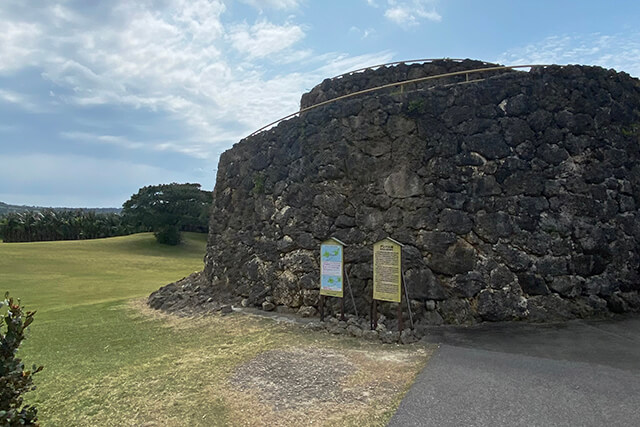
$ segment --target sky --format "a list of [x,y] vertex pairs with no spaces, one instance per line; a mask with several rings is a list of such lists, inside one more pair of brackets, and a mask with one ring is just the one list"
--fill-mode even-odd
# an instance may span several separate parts
[[205,190],[213,190],[219,155],[261,126],[298,110],[301,95],[325,79],[361,67],[396,61],[426,58],[471,58],[508,65],[527,64],[593,64],[640,76],[640,1],[550,0],[155,0],[0,0],[0,201],[12,204],[79,207],[119,207],[142,186],[174,182],[199,182]]

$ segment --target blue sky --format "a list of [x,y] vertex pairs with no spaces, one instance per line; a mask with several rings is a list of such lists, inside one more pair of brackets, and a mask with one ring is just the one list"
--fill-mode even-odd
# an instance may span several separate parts
[[326,78],[360,67],[392,61],[441,57],[478,59],[511,65],[537,63],[575,63],[599,65],[640,76],[640,2],[623,1],[409,0],[144,0],[78,1],[1,0],[0,5],[0,175],[0,201],[15,204],[87,207],[118,207],[143,185],[173,182],[200,182],[206,190],[214,187],[218,155],[259,127],[298,109],[300,95]]

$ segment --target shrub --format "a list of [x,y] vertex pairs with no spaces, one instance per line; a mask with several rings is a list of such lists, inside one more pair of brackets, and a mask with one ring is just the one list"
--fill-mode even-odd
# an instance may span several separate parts
[[181,241],[181,235],[179,227],[176,225],[163,225],[158,228],[154,235],[158,242],[162,244],[173,245],[178,245]]
[[265,181],[264,176],[262,173],[258,173],[253,175],[253,181],[254,185],[252,191],[254,195],[264,194],[265,190]]
[[42,370],[42,366],[38,367],[34,365],[31,371],[25,371],[21,359],[16,357],[18,349],[24,338],[25,329],[33,322],[35,312],[24,312],[19,303],[15,304],[13,299],[6,292],[4,301],[0,303],[1,306],[7,305],[7,311],[3,314],[4,326],[0,327],[0,425],[14,426],[25,425],[37,426],[37,409],[30,405],[22,406],[24,393],[35,389],[32,379],[32,375]]
[[409,102],[408,107],[407,109],[409,113],[418,113],[422,114],[425,113],[426,107],[424,99],[420,99],[418,100],[414,100]]

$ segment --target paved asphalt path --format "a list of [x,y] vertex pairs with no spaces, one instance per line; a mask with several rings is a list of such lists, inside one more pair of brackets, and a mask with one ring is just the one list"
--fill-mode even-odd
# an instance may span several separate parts
[[640,316],[608,321],[574,321],[555,325],[505,324],[484,325],[477,327],[442,327],[432,329],[426,341],[440,345],[400,405],[388,426],[640,426]]

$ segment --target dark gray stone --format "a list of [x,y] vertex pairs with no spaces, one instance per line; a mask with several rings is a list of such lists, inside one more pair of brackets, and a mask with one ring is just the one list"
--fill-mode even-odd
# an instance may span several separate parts
[[471,305],[467,300],[463,299],[454,298],[438,302],[437,309],[445,323],[452,324],[470,324],[475,322],[475,319]]
[[563,298],[557,294],[551,294],[549,295],[545,295],[535,296],[528,299],[528,308],[529,312],[528,319],[533,322],[559,321],[572,319],[576,317],[572,312],[571,308],[572,306],[570,301]]
[[276,308],[274,304],[266,301],[262,303],[262,309],[265,311],[272,311]]
[[353,227],[356,225],[355,218],[348,216],[344,215],[340,215],[336,218],[335,222],[335,226],[341,228],[348,228]]
[[476,262],[476,251],[471,245],[464,241],[460,241],[447,248],[446,252],[442,253],[434,253],[427,260],[428,266],[434,271],[446,275],[452,276],[473,270]]
[[400,342],[403,344],[410,344],[418,341],[418,339],[412,331],[408,329],[406,329],[402,331],[400,338]]
[[548,256],[540,259],[536,263],[536,272],[543,276],[558,276],[567,274],[567,264],[566,259]]
[[519,319],[525,315],[526,311],[526,300],[509,291],[501,290],[491,290],[487,289],[480,292],[478,299],[478,313],[483,320],[494,321],[503,321]]
[[506,143],[503,136],[497,133],[488,133],[486,134],[480,134],[470,137],[465,141],[465,145],[470,151],[478,153],[487,159],[492,160],[506,157],[512,152]]
[[473,228],[473,224],[467,213],[463,211],[446,208],[441,211],[440,220],[438,224],[438,228],[443,231],[449,231],[460,235],[468,233]]
[[460,275],[456,277],[453,283],[453,289],[455,294],[464,298],[471,298],[476,296],[486,285],[483,276],[478,272],[473,271],[466,274]]
[[474,177],[471,182],[470,185],[472,193],[479,197],[500,195],[502,193],[502,189],[498,183],[493,175],[486,176]]
[[384,343],[388,344],[399,343],[400,341],[400,333],[398,332],[386,331],[388,332],[380,333],[379,336],[380,340]]
[[359,338],[363,336],[363,330],[359,327],[355,325],[348,325],[346,329],[348,333],[352,336],[357,337]]
[[531,110],[532,106],[531,101],[528,97],[523,94],[519,94],[514,97],[507,100],[504,107],[505,113],[511,116],[519,116]]
[[623,313],[630,310],[627,302],[621,297],[619,293],[614,293],[606,298],[607,306],[610,311],[614,313]]
[[640,311],[640,295],[636,292],[621,292],[619,295],[627,304],[630,309],[631,310],[636,312]]
[[301,316],[302,317],[314,317],[317,313],[317,311],[315,307],[311,306],[303,306],[298,310],[297,314]]
[[479,211],[475,216],[475,223],[474,230],[477,235],[488,242],[493,243],[497,243],[499,238],[509,236],[512,231],[511,219],[507,213],[503,212],[498,212],[488,213],[485,211]]
[[440,314],[436,311],[427,311],[422,318],[422,319],[427,325],[438,326],[443,324],[444,320]]
[[421,195],[423,192],[423,183],[417,175],[404,170],[390,174],[384,181],[384,190],[389,197],[398,198],[404,198]]
[[546,295],[550,292],[543,278],[537,275],[529,273],[522,273],[518,275],[518,281],[521,288],[524,293],[531,296],[540,295]]
[[425,267],[420,269],[410,269],[406,271],[405,276],[407,288],[410,298],[425,300],[442,300],[447,298],[444,288],[440,282],[429,268]]
[[494,289],[510,288],[513,283],[517,281],[516,275],[512,272],[505,266],[499,265],[498,267],[492,270],[490,276],[489,285]]
[[550,289],[555,292],[566,298],[574,298],[582,293],[582,281],[575,277],[569,276],[563,276],[554,278],[549,285]]
[[495,250],[500,258],[511,271],[520,272],[528,270],[532,263],[531,257],[527,253],[516,248],[502,243],[500,243],[495,246]]

